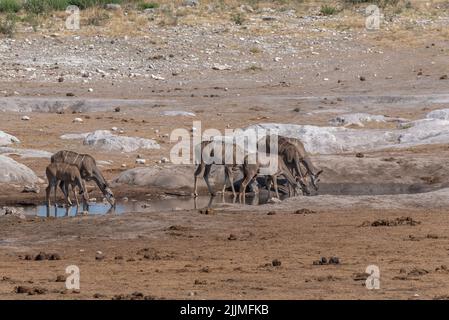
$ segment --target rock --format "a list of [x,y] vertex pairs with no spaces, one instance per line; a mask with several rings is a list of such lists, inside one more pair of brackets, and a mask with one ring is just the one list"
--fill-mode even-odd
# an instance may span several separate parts
[[228,240],[233,241],[233,240],[237,240],[237,238],[234,234],[230,234],[228,238]]
[[24,219],[26,218],[22,208],[6,207],[2,207],[4,208],[0,208],[0,216],[11,216],[16,217],[20,219]]
[[184,0],[184,3],[183,1],[184,6],[186,6],[195,7],[199,5],[199,0]]
[[366,78],[364,76],[360,76],[359,79],[361,81],[366,81]]
[[226,70],[231,70],[231,66],[227,65],[218,64],[214,64],[212,67],[213,70],[223,71]]
[[428,113],[426,116],[427,119],[434,119],[445,120],[449,120],[449,109],[438,109]]
[[38,186],[32,185],[34,186],[25,186],[23,190],[22,189],[22,193],[34,193],[39,194],[40,192],[40,188]]
[[281,261],[277,259],[274,259],[272,262],[272,266],[277,267],[281,266]]
[[83,123],[83,119],[81,118],[75,118],[75,120],[74,118],[72,122],[75,123]]
[[12,159],[6,156],[0,155],[0,183],[15,183],[29,185],[34,185],[38,183],[39,179],[33,171],[24,165],[19,163]]
[[135,151],[139,149],[160,149],[159,144],[154,141],[154,140],[134,137],[118,136],[113,134],[107,130],[98,130],[88,134],[84,140],[84,144],[87,145],[100,148],[109,151],[116,151],[131,152]]
[[365,157],[363,153],[358,152],[358,154],[357,152],[355,156],[358,158],[364,158]]
[[160,113],[162,114],[160,115],[167,116],[186,116],[195,117],[196,115],[195,113],[183,111],[164,111]]
[[448,75],[444,74],[446,75],[443,75],[438,79],[443,80],[447,80],[448,79]]
[[95,256],[95,260],[100,261],[104,260],[105,256],[101,251],[97,251]]
[[29,121],[30,119],[30,117],[28,116],[23,116],[22,115],[21,120],[25,121]]
[[267,203],[274,204],[281,203],[282,201],[278,198],[270,198],[267,202]]
[[215,210],[212,208],[205,208],[207,209],[202,209],[198,212],[200,212],[200,214],[207,215],[213,215],[215,214]]
[[124,171],[115,178],[112,183],[115,184],[127,184],[135,186],[156,187],[166,189],[186,189],[191,190],[192,180],[192,170],[187,166],[178,166],[170,165],[166,167],[157,166],[145,167],[140,167]]
[[330,257],[329,260],[328,264],[332,264],[336,265],[340,264],[340,261],[338,257]]
[[297,210],[293,213],[296,214],[304,214],[302,215],[310,214],[314,214],[318,213],[316,211],[305,208]]
[[95,90],[93,88],[89,88],[88,91],[89,92],[93,92]]
[[118,112],[117,113],[121,111],[121,108],[119,107],[115,107],[114,110],[114,112]]
[[58,275],[56,278],[55,282],[65,282],[66,280],[66,276],[64,275]]
[[152,74],[151,77],[152,79],[157,80],[165,80],[165,78],[161,77],[163,76],[157,75]]
[[144,159],[136,159],[136,164],[145,164],[146,162],[146,160]]
[[15,291],[18,294],[23,294],[34,295],[38,294],[38,295],[47,293],[48,290],[44,288],[38,287],[16,286]]
[[48,256],[45,252],[41,252],[35,256],[34,260],[37,261],[41,261],[49,259],[48,258]]
[[402,118],[388,117],[381,115],[374,115],[366,113],[353,113],[351,114],[347,114],[338,116],[328,121],[330,124],[336,126],[346,126],[355,125],[363,127],[365,122],[375,122],[379,123],[384,122],[396,122],[400,123],[408,121]]
[[121,10],[122,8],[120,4],[109,3],[111,4],[106,4],[105,7],[106,10],[117,11]]
[[20,143],[20,140],[17,138],[2,131],[0,131],[0,146],[5,146],[10,145],[14,143]]

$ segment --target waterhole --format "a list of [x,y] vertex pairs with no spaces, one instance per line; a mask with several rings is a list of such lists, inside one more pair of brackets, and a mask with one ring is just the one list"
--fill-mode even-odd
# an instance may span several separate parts
[[[239,203],[238,196],[235,200],[229,192],[225,197],[218,195],[214,197],[205,196],[201,196],[195,199],[192,197],[169,197],[162,199],[143,201],[118,201],[114,209],[107,203],[89,203],[88,215],[121,214],[125,213],[152,212],[159,212],[177,210],[187,210],[207,208],[226,203]],[[310,196],[323,195],[335,195],[356,196],[369,195],[376,196],[400,194],[414,194],[428,192],[440,189],[444,186],[433,186],[421,184],[381,184],[359,183],[321,183],[318,193],[314,193]],[[57,207],[52,206],[50,210],[50,216],[57,217],[75,216],[84,212],[83,208],[74,206],[67,209],[61,206]],[[273,190],[269,198],[267,190],[261,189],[257,198],[249,192],[245,201],[245,205],[259,205],[266,204],[274,194]],[[16,207],[20,210],[24,210],[25,215],[47,217],[47,208],[44,204],[39,206],[34,206]],[[282,192],[286,190],[280,185],[280,194],[282,200],[288,197]]]

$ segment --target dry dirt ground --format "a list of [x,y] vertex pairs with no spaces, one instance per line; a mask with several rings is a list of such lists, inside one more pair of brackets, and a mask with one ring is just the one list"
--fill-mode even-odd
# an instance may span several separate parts
[[[447,102],[436,102],[429,98],[447,93],[449,82],[444,76],[449,73],[447,19],[427,26],[398,19],[379,31],[369,32],[360,27],[352,28],[355,22],[347,17],[297,16],[285,20],[282,12],[252,13],[246,27],[218,20],[184,26],[156,26],[147,33],[125,38],[119,35],[81,33],[78,38],[66,33],[19,34],[15,40],[0,39],[1,88],[1,130],[21,139],[20,147],[54,152],[64,148],[92,154],[98,160],[113,161],[101,168],[109,181],[122,171],[137,166],[134,161],[139,154],[151,166],[168,155],[173,143],[164,135],[176,128],[190,129],[193,121],[201,121],[203,128],[240,128],[262,122],[327,125],[329,119],[341,112],[367,112],[418,120],[431,110],[447,107]],[[173,210],[115,215],[58,218],[0,217],[0,299],[92,299],[96,298],[215,299],[449,299],[449,222],[444,202],[436,203],[430,195],[421,205],[419,193],[413,199],[377,196],[366,200],[348,195],[342,198],[322,196],[311,200],[300,197],[275,205],[252,206],[222,205],[204,215],[198,210]],[[447,175],[445,160],[449,155],[448,145],[441,144],[404,149],[366,152],[364,158],[355,160],[354,153],[312,157],[318,164],[331,169],[323,173],[322,183],[359,182],[417,183],[441,187]],[[83,145],[80,140],[61,140],[61,134],[86,132],[121,127],[127,135],[155,139],[162,149],[120,153],[105,152]],[[21,193],[22,186],[2,185],[0,204],[43,203],[44,191],[37,195]],[[139,199],[159,196],[164,191],[123,186],[113,190],[118,196]],[[81,273],[81,288],[78,293],[65,289],[65,267],[77,264]],[[380,267],[380,290],[368,290],[365,286],[365,270],[369,264]],[[43,179],[48,159],[11,157],[30,167]],[[48,112],[17,112],[17,107],[50,105],[57,100],[56,107]],[[180,110],[196,113],[196,117],[162,116],[161,111]],[[338,257],[339,265],[313,264],[322,257]],[[54,254],[55,260],[34,261],[39,252]],[[229,64],[230,70],[212,70],[214,63]],[[111,100],[93,113],[96,99]],[[341,164],[355,162],[356,174]],[[390,157],[395,160],[393,175],[389,165]],[[150,74],[158,75],[166,80],[154,80]],[[74,100],[85,107],[80,113]],[[83,123],[73,123],[75,117],[83,118]],[[113,105],[121,105],[120,112],[115,112]],[[23,115],[31,116],[29,121],[21,121]],[[379,124],[372,129],[392,124]],[[268,15],[276,18],[261,19]]]

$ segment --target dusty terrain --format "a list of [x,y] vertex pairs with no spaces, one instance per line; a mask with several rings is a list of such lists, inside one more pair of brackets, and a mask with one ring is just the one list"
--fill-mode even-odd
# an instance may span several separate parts
[[[14,39],[0,39],[0,90],[1,130],[20,139],[21,143],[9,147],[54,152],[66,148],[94,155],[109,182],[126,169],[142,166],[170,167],[158,162],[168,156],[173,143],[167,135],[177,128],[191,129],[194,121],[201,121],[203,128],[241,128],[260,123],[274,123],[329,126],[329,120],[341,114],[360,112],[412,120],[422,119],[432,110],[448,108],[449,40],[447,8],[432,18],[415,11],[392,15],[378,31],[364,30],[362,15],[346,11],[336,16],[319,16],[316,8],[303,14],[274,9],[249,13],[242,27],[221,16],[195,18],[195,12],[182,16],[177,25],[141,24],[138,30],[126,36],[115,29],[89,27],[73,34],[56,27],[36,33],[19,32]],[[446,159],[449,155],[448,144],[438,143],[400,148],[368,149],[326,154],[313,154],[312,158],[324,171],[321,181],[325,195],[291,198],[279,204],[252,206],[222,203],[209,212],[171,208],[161,211],[60,218],[0,217],[0,299],[63,299],[126,298],[171,299],[449,299],[449,223],[447,218],[449,169]],[[63,140],[59,136],[70,133],[84,133],[116,127],[127,136],[153,139],[160,144],[160,149],[112,152],[84,145],[82,140]],[[11,158],[29,167],[42,179],[39,193],[22,193],[23,185],[16,183],[1,184],[0,205],[43,204],[47,158],[22,157],[12,154]],[[169,193],[191,193],[188,187],[173,190],[154,187],[116,185],[113,190],[119,199],[126,197],[150,202]],[[76,264],[81,272],[80,292],[65,290],[65,267]],[[380,290],[367,290],[364,271],[369,264],[380,267]],[[387,130],[396,128],[396,123],[382,122],[350,127],[356,130]],[[338,257],[339,265],[315,265],[321,257]],[[165,116],[163,111],[192,111],[196,116]],[[39,252],[57,255],[57,260],[34,261]],[[138,156],[147,160],[145,166],[134,163]],[[90,184],[91,197],[102,198]],[[214,65],[226,66],[226,70],[215,70]],[[25,293],[17,293],[17,287],[25,287]],[[372,191],[375,185],[383,192]]]

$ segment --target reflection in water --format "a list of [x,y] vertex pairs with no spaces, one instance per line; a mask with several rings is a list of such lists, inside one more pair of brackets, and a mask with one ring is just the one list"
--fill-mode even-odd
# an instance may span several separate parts
[[[196,198],[188,197],[174,197],[145,201],[132,201],[122,202],[118,201],[114,209],[110,204],[102,203],[90,203],[88,209],[88,215],[122,214],[129,212],[151,212],[175,210],[187,210],[209,208],[220,204],[231,203],[240,203],[238,197],[235,198],[231,195],[219,195],[214,197],[202,196]],[[63,217],[74,216],[83,214],[83,210],[82,206],[78,207],[74,206],[68,208],[51,206],[49,216],[52,217]],[[29,206],[23,208],[26,215],[30,215],[43,217],[47,217],[47,205]],[[266,203],[268,199],[267,194],[263,195],[248,197],[244,203],[248,205],[258,205]]]

